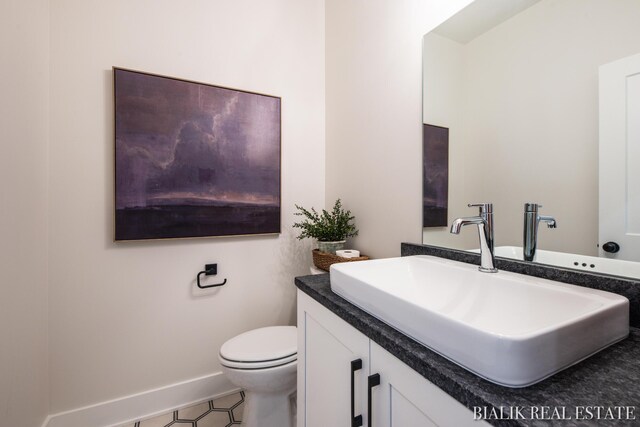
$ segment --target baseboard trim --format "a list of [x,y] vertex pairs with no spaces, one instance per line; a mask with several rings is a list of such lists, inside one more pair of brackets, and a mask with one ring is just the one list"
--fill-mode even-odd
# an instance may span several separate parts
[[174,410],[188,405],[235,392],[239,389],[229,382],[221,372],[181,382],[155,389],[56,414],[49,415],[41,427],[113,427],[137,420],[147,418]]

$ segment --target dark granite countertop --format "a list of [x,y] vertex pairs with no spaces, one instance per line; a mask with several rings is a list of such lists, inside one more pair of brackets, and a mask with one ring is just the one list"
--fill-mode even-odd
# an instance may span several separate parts
[[[298,288],[343,319],[430,381],[470,409],[476,406],[493,408],[508,407],[522,407],[526,416],[532,407],[566,408],[566,417],[572,416],[573,420],[487,420],[490,424],[498,426],[581,426],[596,425],[601,426],[640,425],[640,329],[632,328],[628,338],[565,370],[537,384],[525,388],[515,389],[496,385],[477,376],[446,359],[365,312],[331,291],[329,274],[297,277],[295,283]],[[635,421],[604,420],[592,421],[575,420],[576,407],[611,407],[630,406],[635,407]]]

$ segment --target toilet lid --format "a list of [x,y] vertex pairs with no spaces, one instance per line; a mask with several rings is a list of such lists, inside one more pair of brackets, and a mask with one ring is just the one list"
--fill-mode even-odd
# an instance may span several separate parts
[[252,330],[241,334],[229,340],[223,344],[220,350],[220,358],[232,362],[251,363],[255,363],[275,361],[286,359],[288,360],[297,355],[297,330],[295,326],[273,326]]

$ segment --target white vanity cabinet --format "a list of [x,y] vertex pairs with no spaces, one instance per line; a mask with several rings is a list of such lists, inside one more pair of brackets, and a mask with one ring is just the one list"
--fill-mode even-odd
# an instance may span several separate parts
[[[369,339],[361,333],[302,292],[298,290],[298,393],[297,426],[314,427],[343,426],[350,427],[352,394],[353,390],[354,417],[361,414],[366,407],[362,404],[369,370]],[[353,389],[351,383],[353,377]]]
[[473,412],[413,370],[373,341],[370,341],[370,369],[372,373],[380,373],[380,385],[372,390],[372,413],[375,427],[393,427],[470,426],[489,426],[486,422],[473,420]]
[[486,422],[473,420],[473,412],[444,392],[360,332],[303,292],[298,290],[298,386],[297,427],[373,427],[488,426]]

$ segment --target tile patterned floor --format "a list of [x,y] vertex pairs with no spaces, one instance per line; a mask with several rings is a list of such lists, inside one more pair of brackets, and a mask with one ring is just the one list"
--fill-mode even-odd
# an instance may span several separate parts
[[127,424],[121,427],[227,427],[241,424],[241,418],[244,405],[244,392],[239,392],[231,395],[208,401],[148,419]]

